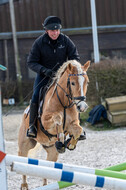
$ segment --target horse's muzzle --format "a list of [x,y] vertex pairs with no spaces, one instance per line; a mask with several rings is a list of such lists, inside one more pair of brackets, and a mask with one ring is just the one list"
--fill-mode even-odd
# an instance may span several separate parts
[[82,101],[83,102],[79,102],[77,105],[77,111],[80,112],[85,112],[88,108],[88,104],[87,106],[86,102]]

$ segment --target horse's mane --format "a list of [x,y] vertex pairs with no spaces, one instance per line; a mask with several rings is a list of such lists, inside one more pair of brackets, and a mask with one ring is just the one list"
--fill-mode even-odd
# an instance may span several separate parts
[[57,86],[57,83],[62,75],[65,71],[68,65],[70,64],[76,67],[79,73],[80,72],[81,73],[82,72],[81,68],[81,64],[75,60],[70,60],[64,63],[63,64],[58,70],[54,78],[53,79],[53,83],[56,83]]
[[60,67],[56,73],[54,77],[51,86],[50,84],[50,88],[53,84],[55,84],[53,92],[51,96],[51,97],[50,97],[48,102],[49,102],[54,93],[56,89],[57,85],[58,82],[60,78],[63,74],[67,68],[68,65],[70,64],[76,67],[78,71],[78,73],[81,73],[82,72],[81,65],[80,63],[75,60],[70,60],[68,61],[63,63],[62,67],[61,65]]

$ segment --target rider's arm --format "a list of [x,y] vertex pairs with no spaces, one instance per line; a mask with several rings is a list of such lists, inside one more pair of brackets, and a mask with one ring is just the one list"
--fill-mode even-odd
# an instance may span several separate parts
[[40,48],[37,42],[36,41],[34,42],[28,57],[27,62],[28,67],[35,72],[39,74],[43,74],[47,76],[51,76],[52,74],[52,70],[50,69],[48,69],[41,64],[41,53]]

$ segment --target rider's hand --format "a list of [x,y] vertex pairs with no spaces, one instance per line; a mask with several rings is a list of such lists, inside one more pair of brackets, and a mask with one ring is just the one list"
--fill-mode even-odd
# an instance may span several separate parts
[[46,75],[44,76],[50,77],[54,76],[54,72],[50,69],[48,69],[44,67],[42,67],[40,71],[40,73]]
[[46,69],[45,73],[44,71],[45,76],[51,77],[53,74],[53,73],[51,69]]

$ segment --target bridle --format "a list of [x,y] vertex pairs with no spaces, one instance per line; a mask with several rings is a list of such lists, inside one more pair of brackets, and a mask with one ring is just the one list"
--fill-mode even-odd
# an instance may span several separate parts
[[69,88],[70,98],[72,100],[80,100],[78,103],[82,101],[85,101],[86,100],[86,96],[84,96],[72,97],[72,92],[70,82],[70,77],[73,76],[79,76],[88,75],[85,73],[81,73],[83,74],[69,74],[67,81],[67,88]]
[[[60,103],[64,109],[64,117],[63,126],[63,130],[65,129],[66,113],[66,109],[69,108],[73,107],[75,104],[77,105],[79,102],[84,101],[86,100],[86,96],[82,96],[74,97],[72,96],[72,92],[70,82],[70,78],[71,76],[75,76],[88,75],[85,73],[81,74],[69,74],[68,76],[67,83],[67,87],[69,90],[69,95],[57,82],[56,90],[56,94],[58,99]],[[58,94],[57,87],[57,86],[61,87],[59,88],[62,89],[66,96],[67,96],[69,104],[68,105],[64,105],[61,100]],[[57,137],[57,134],[55,135],[50,134],[47,130],[45,130],[41,122],[41,120],[39,117],[40,127],[43,133],[47,136],[48,136],[49,140],[53,137]],[[75,100],[80,100],[78,103],[75,103],[74,99]],[[64,132],[65,134],[65,131]]]
[[[81,73],[83,74],[69,74],[68,76],[67,83],[67,87],[69,90],[69,94],[61,87],[62,86],[57,83],[57,86],[59,86],[63,91],[66,95],[68,99],[69,104],[67,105],[63,105],[63,104],[59,96],[57,89],[57,87],[56,88],[56,94],[58,99],[60,103],[64,109],[64,116],[63,129],[63,131],[65,127],[66,115],[66,110],[67,108],[71,108],[72,107],[76,104],[76,107],[81,101],[85,101],[86,100],[86,96],[83,96],[73,97],[71,88],[70,79],[71,76],[79,76],[88,75],[85,73]],[[80,101],[76,103],[75,100],[79,100]]]

